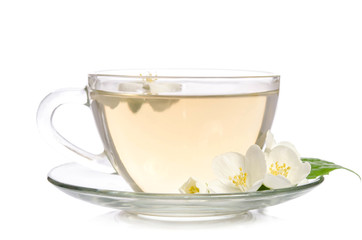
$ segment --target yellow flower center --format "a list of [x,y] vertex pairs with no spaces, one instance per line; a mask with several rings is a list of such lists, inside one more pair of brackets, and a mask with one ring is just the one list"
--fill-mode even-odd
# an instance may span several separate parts
[[[149,83],[151,83],[157,80],[157,78],[151,78],[153,77],[151,73],[149,73],[149,76],[145,76],[145,81]],[[141,77],[144,77],[142,76],[144,75],[140,74]],[[153,76],[156,77],[157,77],[157,75]]]
[[281,165],[280,166],[277,160],[274,165],[274,163],[273,162],[270,166],[269,170],[271,174],[275,176],[280,175],[287,177],[289,172],[291,168],[292,167],[288,166],[284,163]]
[[229,180],[232,181],[233,184],[238,187],[241,186],[246,187],[246,185],[247,173],[245,173],[243,172],[241,167],[239,168],[240,172],[238,175],[232,176],[234,177],[229,176]]
[[189,187],[188,192],[191,194],[199,193],[199,188],[197,188],[197,187],[193,185],[194,186]]

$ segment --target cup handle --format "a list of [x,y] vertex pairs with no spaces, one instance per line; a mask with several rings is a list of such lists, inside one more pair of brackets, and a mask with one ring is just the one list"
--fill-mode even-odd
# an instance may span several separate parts
[[[64,104],[82,104],[90,108],[90,105],[87,86],[83,89],[64,89],[53,92],[47,95],[42,101],[39,106],[37,113],[37,122],[38,128],[40,132],[45,138],[47,140],[51,142],[57,142],[68,149],[84,157],[82,163],[84,163],[93,167],[94,163],[100,167],[104,167],[103,171],[104,170],[108,172],[112,169],[113,173],[114,171],[104,151],[99,154],[94,154],[84,150],[76,146],[63,137],[54,127],[53,123],[53,119],[54,113],[58,107]],[[55,146],[59,146],[59,144],[52,144]],[[91,161],[84,161],[85,158]]]

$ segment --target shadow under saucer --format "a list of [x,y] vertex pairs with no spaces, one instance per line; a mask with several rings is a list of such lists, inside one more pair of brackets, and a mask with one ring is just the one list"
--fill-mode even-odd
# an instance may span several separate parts
[[111,224],[126,223],[139,226],[143,226],[161,228],[169,227],[174,228],[184,228],[195,229],[215,227],[221,227],[237,225],[243,225],[252,223],[257,222],[262,222],[271,220],[275,220],[276,218],[268,215],[265,211],[265,209],[259,209],[248,211],[243,213],[209,217],[173,217],[151,216],[146,215],[129,213],[122,211],[112,211],[102,215],[97,216],[94,220],[98,222],[102,222],[107,224]]

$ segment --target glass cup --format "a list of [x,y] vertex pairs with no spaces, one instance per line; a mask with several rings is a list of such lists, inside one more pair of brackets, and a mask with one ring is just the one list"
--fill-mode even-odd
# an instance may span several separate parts
[[[215,178],[212,172],[212,161],[215,156],[228,152],[238,152],[244,154],[250,145],[257,143],[261,148],[264,143],[266,132],[271,128],[277,104],[279,89],[279,76],[272,73],[236,70],[198,69],[163,69],[151,70],[133,69],[128,70],[101,71],[88,75],[88,85],[83,89],[67,89],[54,92],[48,95],[41,103],[38,110],[37,119],[40,131],[49,138],[54,138],[65,147],[93,162],[110,163],[113,167],[130,185],[136,191],[159,193],[175,193],[190,176],[206,182]],[[66,103],[84,104],[89,107],[92,111],[97,128],[104,147],[104,152],[100,154],[90,153],[72,144],[57,132],[52,123],[54,111],[61,105]]]

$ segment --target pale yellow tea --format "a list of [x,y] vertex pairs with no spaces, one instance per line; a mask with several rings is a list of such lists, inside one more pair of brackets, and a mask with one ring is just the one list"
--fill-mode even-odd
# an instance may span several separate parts
[[214,96],[148,96],[126,95],[96,91],[92,91],[91,96],[92,100],[91,104],[96,120],[107,154],[118,173],[127,179],[135,190],[149,192],[177,193],[180,186],[190,177],[205,181],[211,180],[215,178],[212,172],[212,161],[215,156],[232,151],[244,154],[249,146],[255,143],[263,145],[266,131],[270,129],[274,115],[278,97],[278,91],[238,95]]

